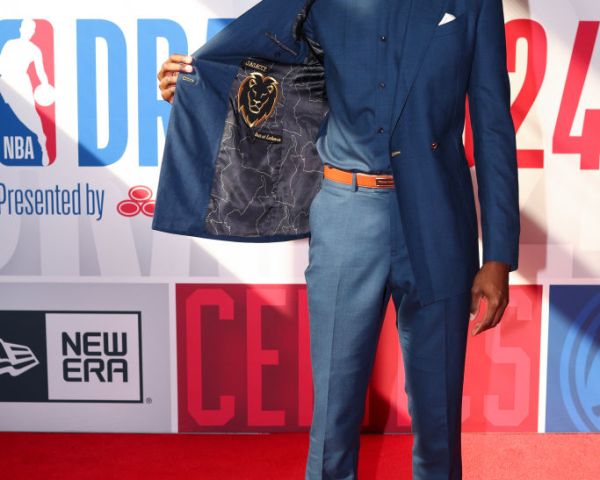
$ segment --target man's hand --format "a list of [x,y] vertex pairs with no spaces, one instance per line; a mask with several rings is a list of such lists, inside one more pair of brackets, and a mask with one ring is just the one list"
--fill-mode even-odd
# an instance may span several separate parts
[[191,72],[192,68],[191,64],[192,60],[191,56],[179,54],[173,54],[163,63],[160,70],[157,75],[159,82],[159,86],[162,98],[172,104],[176,86],[176,82],[179,72]]
[[507,305],[509,301],[509,285],[508,281],[509,265],[503,262],[495,261],[486,261],[475,276],[471,290],[472,297],[471,304],[471,315],[476,316],[479,310],[481,297],[485,297],[487,306],[485,316],[481,322],[477,323],[472,331],[472,335],[476,335],[488,329],[496,326],[500,321]]

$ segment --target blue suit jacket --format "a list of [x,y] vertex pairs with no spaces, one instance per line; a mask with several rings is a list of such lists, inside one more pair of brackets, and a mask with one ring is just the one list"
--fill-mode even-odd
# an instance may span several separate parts
[[[314,145],[328,109],[320,45],[303,34],[302,25],[313,0],[261,0],[192,54],[194,73],[179,75],[169,123],[159,181],[153,229],[206,238],[242,241],[279,241],[309,236],[308,207],[320,187],[322,164]],[[510,113],[510,93],[506,62],[504,22],[501,0],[412,0],[394,108],[395,123],[390,142],[390,157],[409,254],[422,305],[469,289],[480,266],[477,219],[473,187],[462,141],[467,93],[472,120],[484,259],[509,263],[511,271],[517,269],[520,227],[515,133]],[[437,25],[446,11],[456,15],[455,21]]]

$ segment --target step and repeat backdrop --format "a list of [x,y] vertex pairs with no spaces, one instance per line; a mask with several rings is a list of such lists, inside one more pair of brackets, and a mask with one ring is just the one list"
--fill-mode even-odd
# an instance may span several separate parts
[[[251,244],[199,239],[154,232],[150,227],[170,105],[160,99],[155,73],[170,53],[190,53],[257,1],[211,0],[77,2],[26,0],[1,7],[0,23],[0,430],[176,432],[241,432],[306,431],[310,426],[313,401],[309,352],[307,299],[303,272],[307,264],[307,239],[269,244]],[[464,431],[600,431],[600,4],[595,0],[505,0],[508,66],[511,78],[514,122],[518,132],[522,224],[520,268],[511,274],[510,303],[499,327],[469,340],[463,414]],[[367,400],[364,431],[410,432],[410,426],[393,304],[389,304]],[[473,148],[468,124],[464,136],[468,152]],[[469,156],[474,184],[476,167]]]

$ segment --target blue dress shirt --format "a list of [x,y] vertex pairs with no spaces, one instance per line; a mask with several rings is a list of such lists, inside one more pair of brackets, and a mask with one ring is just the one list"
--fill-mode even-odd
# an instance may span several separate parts
[[391,173],[390,158],[390,133],[392,128],[393,104],[396,91],[405,26],[410,0],[317,0],[311,8],[303,27],[306,35],[318,42],[323,49],[326,87],[330,111],[317,138],[316,147],[323,162],[348,170],[383,173]]

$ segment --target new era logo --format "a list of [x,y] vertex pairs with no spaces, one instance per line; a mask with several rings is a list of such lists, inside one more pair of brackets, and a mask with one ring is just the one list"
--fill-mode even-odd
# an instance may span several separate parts
[[14,377],[18,376],[24,373],[40,363],[28,346],[14,344],[6,342],[0,339],[0,375],[7,373]]

